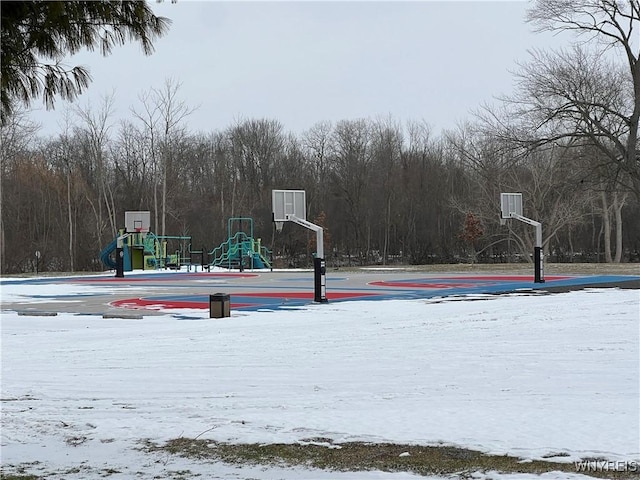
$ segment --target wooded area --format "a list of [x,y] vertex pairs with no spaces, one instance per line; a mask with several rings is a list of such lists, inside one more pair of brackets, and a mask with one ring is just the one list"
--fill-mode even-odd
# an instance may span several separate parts
[[[640,67],[638,46],[632,42],[640,21],[640,3],[593,0],[574,2],[539,0],[528,18],[541,29],[567,29],[605,38],[610,43],[601,50],[589,48],[586,42],[560,52],[535,52],[516,74],[517,90],[496,105],[482,107],[469,122],[452,131],[433,133],[428,120],[412,121],[392,117],[321,122],[300,135],[289,133],[277,119],[244,119],[219,132],[192,132],[185,127],[192,108],[181,100],[180,82],[169,79],[162,85],[141,94],[127,121],[116,124],[112,114],[113,97],[104,97],[99,108],[77,107],[71,109],[59,134],[52,138],[40,138],[26,111],[15,107],[0,129],[2,190],[0,237],[1,273],[34,271],[35,251],[41,252],[40,269],[54,271],[102,270],[99,253],[123,226],[126,210],[151,210],[151,230],[160,235],[190,236],[193,248],[211,250],[227,238],[227,220],[231,217],[253,217],[256,237],[274,251],[275,266],[310,265],[314,236],[292,224],[276,235],[271,219],[271,189],[305,189],[309,220],[325,227],[325,255],[328,265],[364,264],[532,261],[534,230],[527,225],[513,221],[500,225],[500,192],[523,192],[525,216],[542,222],[545,259],[556,262],[640,262],[640,157],[636,138],[640,113]],[[601,52],[620,47],[626,61],[617,63]]]
[[161,235],[191,236],[193,248],[211,250],[227,238],[227,220],[231,217],[253,217],[257,236],[281,258],[275,265],[309,265],[315,237],[298,226],[286,224],[281,234],[275,234],[271,218],[271,189],[306,189],[308,218],[326,227],[325,249],[328,265],[407,262],[411,263],[528,261],[533,249],[533,229],[519,221],[500,226],[500,192],[523,192],[526,215],[543,223],[545,253],[549,261],[638,261],[640,234],[638,199],[606,173],[596,148],[572,147],[573,138],[525,150],[517,143],[510,143],[472,124],[436,137],[424,122],[401,123],[392,119],[339,121],[335,125],[320,122],[300,137],[287,132],[277,120],[247,119],[216,133],[191,133],[180,126],[189,110],[176,100],[179,86],[168,81],[163,90],[153,91],[131,122],[109,128],[109,99],[96,111],[78,111],[65,131],[55,138],[38,139],[34,128],[19,117],[2,130],[2,184],[3,272],[33,271],[36,250],[41,251],[40,270],[103,270],[97,256],[123,226],[125,210],[151,210],[151,230]]

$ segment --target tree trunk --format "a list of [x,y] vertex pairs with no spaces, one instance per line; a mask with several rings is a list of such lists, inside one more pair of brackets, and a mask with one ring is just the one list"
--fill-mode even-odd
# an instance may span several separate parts
[[118,233],[117,223],[115,217],[115,203],[113,200],[111,189],[109,185],[105,184],[102,189],[103,191],[103,196],[105,204],[106,209],[106,213],[108,217],[110,228],[112,235],[117,235]]
[[[0,264],[3,268],[2,271],[6,271],[5,246],[5,233],[4,222],[2,217],[0,214]],[[2,208],[2,202],[0,199],[0,212]]]
[[390,234],[391,214],[391,195],[388,195],[387,200],[387,205],[385,219],[385,224],[384,241],[382,261],[383,261],[383,265],[387,265]]
[[604,238],[604,245],[605,263],[612,263],[611,248],[611,233],[610,210],[608,204],[606,191],[602,189],[601,193],[602,207],[603,228]]
[[71,176],[69,170],[67,170],[67,198],[68,216],[69,238],[68,249],[69,247],[69,261],[70,271],[74,273],[74,263],[73,240],[73,218],[72,213],[71,190]]
[[640,122],[640,60],[629,54],[634,90],[634,108],[629,120],[629,131],[626,142],[626,156],[627,170],[630,174],[634,192],[638,201],[640,201],[640,171],[638,145],[638,130]]
[[157,181],[156,182],[154,178],[153,196],[154,206],[154,230],[157,235],[159,231],[159,227],[158,212],[159,212],[158,203],[158,196],[157,192],[158,188]]
[[167,189],[167,172],[166,159],[162,166],[162,192],[161,199],[162,203],[161,220],[161,235],[164,236],[166,235],[166,211]]
[[622,242],[623,235],[622,210],[625,204],[626,198],[626,194],[623,194],[622,199],[619,199],[618,192],[614,192],[613,203],[613,209],[616,227],[616,245],[615,256],[613,260],[614,263],[620,263],[622,259],[623,245],[623,240]]

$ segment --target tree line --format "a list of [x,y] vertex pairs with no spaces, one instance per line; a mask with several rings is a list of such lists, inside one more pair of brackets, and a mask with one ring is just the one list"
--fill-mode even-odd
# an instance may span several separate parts
[[434,134],[427,121],[402,121],[391,117],[319,122],[301,135],[288,132],[277,119],[244,118],[218,132],[192,132],[186,127],[192,108],[181,100],[180,83],[172,79],[141,94],[128,119],[116,123],[113,115],[114,96],[105,96],[98,108],[75,106],[68,111],[57,135],[43,139],[26,111],[32,98],[41,96],[50,107],[55,96],[72,99],[87,87],[89,79],[82,70],[63,71],[58,64],[38,64],[38,57],[57,59],[64,53],[103,45],[103,54],[130,38],[141,42],[149,54],[152,40],[165,33],[171,21],[155,17],[144,2],[2,2],[2,82],[0,259],[2,273],[33,271],[37,250],[42,270],[100,270],[99,253],[123,226],[125,210],[151,210],[153,230],[156,234],[191,237],[178,248],[211,250],[227,238],[227,220],[232,217],[252,217],[256,237],[273,250],[277,266],[309,264],[314,247],[311,234],[291,224],[277,234],[271,221],[271,189],[304,189],[307,193],[307,218],[325,227],[325,255],[329,265],[358,264],[531,261],[533,230],[526,224],[500,221],[500,192],[522,192],[525,216],[542,222],[544,254],[550,261],[640,261],[640,149],[637,142],[640,117],[640,49],[636,41],[640,22],[640,0],[535,0],[526,20],[539,30],[577,34],[576,44],[558,51],[536,51],[514,72],[515,92],[475,111],[471,120],[450,131]]
[[277,266],[309,265],[315,237],[296,225],[286,223],[281,234],[274,231],[271,215],[271,189],[305,189],[308,219],[325,227],[325,255],[329,265],[362,264],[530,261],[535,233],[531,227],[516,221],[500,222],[500,192],[523,192],[525,215],[543,223],[545,256],[551,261],[637,261],[640,248],[640,207],[636,196],[601,166],[601,155],[594,146],[576,145],[573,138],[526,148],[516,141],[508,141],[500,132],[488,133],[485,123],[471,123],[436,136],[425,121],[400,122],[392,117],[320,122],[299,136],[289,132],[275,119],[243,119],[221,131],[194,134],[184,127],[190,110],[179,98],[179,83],[168,80],[163,87],[142,96],[129,121],[113,125],[111,117],[113,98],[107,97],[97,110],[76,108],[68,117],[62,132],[53,138],[38,138],[37,128],[21,113],[2,129],[2,272],[8,273],[34,270],[35,251],[41,252],[40,270],[102,270],[98,255],[124,225],[125,210],[151,210],[151,230],[160,235],[189,236],[192,249],[209,251],[226,239],[229,217],[252,217],[256,237],[274,251]]

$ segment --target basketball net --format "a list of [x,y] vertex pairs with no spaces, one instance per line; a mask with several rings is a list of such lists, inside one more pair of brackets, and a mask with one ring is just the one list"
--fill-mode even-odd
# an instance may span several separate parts
[[137,234],[141,235],[141,238],[144,240],[148,231],[143,229],[144,228],[136,228],[135,230]]
[[280,234],[283,228],[284,222],[280,221],[276,221],[275,224],[276,231]]

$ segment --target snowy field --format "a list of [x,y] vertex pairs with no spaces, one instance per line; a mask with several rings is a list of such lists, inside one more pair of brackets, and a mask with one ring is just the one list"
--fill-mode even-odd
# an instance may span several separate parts
[[[17,472],[19,467],[48,479],[125,478],[324,479],[406,479],[419,477],[405,473],[362,472],[342,473],[281,467],[234,466],[137,451],[143,439],[159,442],[184,436],[236,443],[295,443],[322,436],[337,443],[351,441],[391,442],[424,445],[450,445],[524,458],[571,462],[587,458],[640,462],[640,326],[640,290],[592,289],[552,295],[519,294],[430,300],[399,300],[332,303],[288,311],[232,312],[231,318],[213,320],[202,310],[172,312],[140,319],[104,319],[100,316],[63,314],[53,317],[19,316],[16,312],[2,311],[2,423],[1,452],[3,473]],[[583,475],[554,472],[541,475],[476,472],[473,479],[586,479]],[[62,285],[71,295],[90,293],[91,286]],[[2,301],[14,300],[15,291],[3,288]]]

